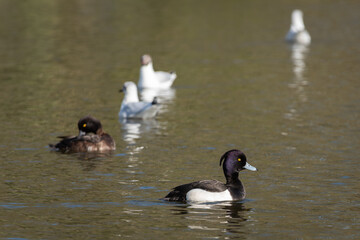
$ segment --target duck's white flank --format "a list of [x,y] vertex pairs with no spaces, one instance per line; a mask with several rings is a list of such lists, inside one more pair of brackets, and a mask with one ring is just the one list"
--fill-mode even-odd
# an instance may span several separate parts
[[190,190],[186,195],[186,197],[187,201],[192,202],[210,202],[227,201],[231,201],[233,200],[231,195],[229,191],[227,190],[226,190],[222,192],[210,192],[202,189],[196,188],[197,189]]

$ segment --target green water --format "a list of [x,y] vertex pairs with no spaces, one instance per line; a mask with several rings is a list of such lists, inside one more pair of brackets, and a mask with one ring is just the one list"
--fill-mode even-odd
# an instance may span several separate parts
[[[359,162],[360,98],[359,41],[360,3],[356,1],[215,1],[83,1],[44,0],[30,1],[0,0],[0,121],[2,132],[0,140],[0,239],[270,239],[360,239]],[[241,172],[240,177],[247,190],[247,198],[244,202],[197,206],[159,201],[171,188],[180,184],[203,179],[224,179],[219,163],[220,156],[231,148],[239,148],[246,153],[249,163],[258,168],[258,172]],[[120,122],[117,116],[122,98],[118,91],[124,81],[138,81],[140,55],[146,53],[152,54],[155,69],[178,72],[173,89],[162,101],[162,111],[156,120]],[[89,113],[101,120],[105,131],[113,135],[118,148],[113,155],[65,155],[51,152],[46,145],[57,141],[56,136],[77,134],[77,120]],[[312,44],[307,48],[292,48],[282,41],[290,25],[290,14],[295,7],[304,10],[305,25],[312,36]]]

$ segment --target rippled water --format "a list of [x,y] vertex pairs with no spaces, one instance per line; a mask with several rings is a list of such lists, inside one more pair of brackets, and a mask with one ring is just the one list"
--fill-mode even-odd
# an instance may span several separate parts
[[[118,238],[141,239],[309,239],[360,239],[359,159],[360,99],[359,40],[360,4],[356,1],[297,1],[293,3],[279,0],[270,2],[254,1],[112,1],[22,1],[0,0],[0,102],[2,134],[0,141],[1,159],[0,172],[0,239],[109,239]],[[242,202],[200,205],[170,203],[159,200],[174,186],[201,179],[225,180],[218,162],[222,153],[233,148],[243,149],[250,163],[258,168],[258,172],[243,172],[239,175],[247,190],[247,198]],[[172,90],[161,94],[161,113],[157,119],[148,121],[120,121],[117,116],[122,98],[118,91],[124,81],[138,81],[139,58],[144,52],[153,55],[155,69],[176,71],[178,76]],[[77,120],[89,113],[100,119],[104,127],[116,140],[117,150],[112,155],[86,154],[65,155],[51,152],[46,144],[56,142],[58,135],[76,134]],[[288,46],[283,39],[289,27],[290,13],[295,7],[304,10],[305,22],[313,41],[310,47]]]

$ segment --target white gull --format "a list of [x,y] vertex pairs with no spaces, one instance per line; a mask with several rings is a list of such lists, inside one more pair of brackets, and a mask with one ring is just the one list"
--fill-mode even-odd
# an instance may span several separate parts
[[149,88],[158,89],[169,89],[172,85],[177,76],[175,72],[154,71],[152,60],[151,56],[147,54],[141,57],[141,63],[140,74],[138,84],[139,89]]
[[124,92],[124,98],[122,102],[119,114],[120,119],[121,118],[131,118],[144,119],[151,118],[155,117],[159,109],[158,108],[156,104],[157,104],[157,98],[155,97],[152,102],[147,102],[139,101],[138,95],[137,88],[134,82],[129,81],[124,83],[123,87],[120,91]]
[[306,45],[310,44],[311,40],[311,36],[305,28],[304,22],[303,19],[303,14],[301,10],[294,10],[292,13],[291,24],[290,28],[285,38],[287,42],[292,43],[296,43]]

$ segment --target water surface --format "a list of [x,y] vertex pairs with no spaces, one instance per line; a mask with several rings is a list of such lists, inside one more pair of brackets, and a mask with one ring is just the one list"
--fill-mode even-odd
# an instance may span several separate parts
[[[117,238],[140,239],[310,239],[360,239],[359,155],[360,101],[359,40],[360,4],[356,1],[297,1],[293,3],[279,0],[270,2],[254,1],[112,1],[20,1],[0,0],[0,102],[2,134],[0,141],[1,159],[0,196],[0,239],[113,239]],[[202,205],[190,205],[159,201],[175,185],[202,179],[224,179],[219,163],[220,156],[232,147],[245,151],[250,163],[258,168],[258,172],[242,172],[240,176],[247,190],[247,198],[242,202]],[[139,57],[146,52],[153,56],[155,69],[175,70],[178,76],[172,90],[162,95],[161,114],[153,121],[120,121],[117,116],[122,98],[118,91],[125,81],[138,81]],[[46,144],[57,142],[56,136],[76,134],[76,121],[89,113],[100,119],[104,127],[116,140],[117,150],[111,155],[85,154],[64,155],[51,152]],[[305,22],[314,42],[308,47],[287,45],[283,39],[289,27],[290,13],[295,7],[304,10]]]

